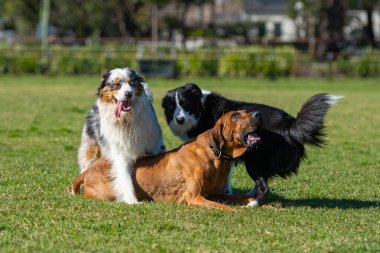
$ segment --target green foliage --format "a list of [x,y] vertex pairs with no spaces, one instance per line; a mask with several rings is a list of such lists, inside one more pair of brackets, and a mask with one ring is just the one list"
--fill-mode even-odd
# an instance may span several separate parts
[[[311,57],[297,53],[295,49],[290,47],[276,47],[272,48],[255,46],[232,50],[200,49],[196,51],[178,51],[176,65],[178,75],[183,77],[190,76],[214,76],[239,78],[256,77],[273,78],[295,76],[318,76],[323,77],[327,76],[368,77],[376,77],[380,75],[380,52],[373,50],[367,50],[362,55],[349,58],[339,58],[331,64],[331,70],[328,62],[314,62]],[[89,47],[81,48],[52,48],[49,54],[49,64],[45,66],[41,61],[41,55],[39,49],[29,49],[25,48],[15,49],[0,49],[0,73],[16,74],[29,73],[42,73],[56,75],[97,74],[116,67],[127,66],[133,68],[137,68],[136,48],[124,49],[117,45],[104,48]],[[159,55],[163,57],[171,53],[166,47],[160,50]],[[152,57],[150,50],[146,50],[145,58]]]
[[[254,70],[255,60],[254,56],[249,53],[236,53],[232,52],[234,53],[227,53],[225,54],[220,58],[219,75],[223,77],[248,77],[253,75],[254,74]],[[254,57],[249,57],[252,56]]]
[[347,76],[354,77],[376,77],[380,75],[380,52],[373,50],[367,50],[360,56],[355,56],[350,59],[338,59],[336,62],[337,67],[339,72]]
[[126,66],[134,68],[136,65],[135,60],[134,62],[131,58],[119,57],[110,57],[106,56],[105,58],[104,56],[104,69],[109,70],[116,67],[122,67]]
[[372,50],[367,50],[359,60],[358,63],[359,67],[358,68],[359,76],[364,77],[369,77],[378,76],[380,73],[380,62],[379,58],[380,54],[378,53],[373,52]]
[[0,73],[2,74],[11,73],[15,73],[13,69],[15,65],[14,63],[16,59],[15,57],[12,57],[5,54],[0,54]]
[[14,64],[15,70],[14,68],[15,73],[39,73],[40,71],[40,57],[37,56],[28,55],[21,57],[17,57]]
[[357,65],[357,62],[353,62],[352,60],[345,58],[338,58],[336,61],[336,66],[338,70],[339,73],[345,75],[343,76],[348,76],[350,77],[355,76],[357,75],[357,71],[354,70],[356,70],[355,65]]
[[294,61],[295,54],[296,54],[294,49],[285,47],[281,48],[268,49],[268,48],[253,47],[246,50],[235,51],[230,53],[225,54],[221,57],[220,62],[219,74],[222,76],[237,77],[241,77],[258,76],[274,78],[282,76],[289,76],[291,73],[292,65]]
[[136,61],[127,54],[122,52],[117,53],[102,53],[98,51],[93,51],[65,52],[61,52],[58,50],[54,51],[53,55],[50,60],[50,68],[48,71],[48,73],[56,75],[57,74],[69,75],[82,74],[98,74],[110,69],[117,67],[127,66],[132,68],[136,67]]
[[199,53],[189,55],[187,61],[187,69],[184,69],[180,72],[183,74],[193,76],[215,76],[217,72],[218,62],[212,55],[206,52],[197,52]]
[[4,73],[21,74],[25,73],[28,74],[35,74],[41,72],[41,57],[39,52],[33,51],[31,52],[14,50],[16,51],[8,51],[4,50],[4,52],[0,53],[0,73]]

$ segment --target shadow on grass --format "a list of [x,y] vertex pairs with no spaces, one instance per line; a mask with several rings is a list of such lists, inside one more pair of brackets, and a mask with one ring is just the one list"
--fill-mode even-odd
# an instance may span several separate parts
[[275,202],[280,202],[283,207],[291,206],[298,207],[307,206],[305,207],[320,208],[328,208],[349,209],[354,209],[371,208],[380,207],[380,201],[370,201],[354,199],[340,199],[320,198],[296,199],[287,199],[279,195],[272,193],[271,192],[265,201],[266,203]]
[[[350,209],[359,209],[380,207],[380,200],[376,201],[370,201],[354,199],[343,199],[317,198],[317,197],[305,199],[306,198],[296,199],[288,199],[275,193],[269,193],[265,200],[263,204],[279,203],[283,207],[300,207],[323,208],[327,208]],[[248,189],[243,190],[241,189],[233,189],[234,194],[243,194],[248,192]]]

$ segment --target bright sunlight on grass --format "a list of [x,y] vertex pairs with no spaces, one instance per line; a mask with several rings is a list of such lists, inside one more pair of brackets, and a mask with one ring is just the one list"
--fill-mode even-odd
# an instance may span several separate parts
[[[155,96],[155,108],[163,130],[166,144],[170,150],[182,142],[173,136],[166,124],[160,104],[165,92],[188,81],[195,82],[205,89],[211,89],[231,98],[264,103],[282,108],[294,115],[308,97],[318,92],[328,92],[346,97],[327,113],[328,146],[323,149],[308,148],[308,158],[303,162],[298,175],[287,179],[274,179],[270,181],[271,192],[264,207],[253,209],[239,208],[239,212],[233,213],[201,209],[181,205],[147,202],[134,206],[118,203],[105,203],[87,200],[80,196],[71,196],[66,193],[65,186],[73,181],[79,172],[76,160],[82,126],[86,112],[94,101],[100,77],[0,77],[0,252],[70,252],[74,251],[171,252],[325,252],[351,252],[380,251],[380,157],[379,153],[380,141],[380,79],[358,80],[279,80],[275,81],[247,79],[223,79],[147,80]],[[234,169],[233,190],[240,193],[248,191],[253,184],[241,165]]]

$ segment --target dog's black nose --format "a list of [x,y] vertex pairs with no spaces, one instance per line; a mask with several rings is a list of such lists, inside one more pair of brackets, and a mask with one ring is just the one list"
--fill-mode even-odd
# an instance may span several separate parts
[[261,112],[256,111],[251,113],[253,118],[257,120],[262,120],[262,116]]
[[179,124],[183,124],[185,120],[184,116],[178,116],[176,119]]
[[130,91],[126,91],[125,93],[125,97],[128,99],[130,99],[132,96],[132,92]]

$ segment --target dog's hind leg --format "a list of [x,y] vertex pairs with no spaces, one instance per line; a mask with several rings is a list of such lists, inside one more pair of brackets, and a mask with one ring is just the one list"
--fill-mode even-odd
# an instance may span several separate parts
[[269,192],[269,187],[265,179],[261,177],[257,180],[256,179],[255,187],[257,187],[258,193],[254,201],[250,202],[246,207],[258,207],[262,202]]
[[224,211],[236,212],[236,210],[224,204],[223,204],[209,200],[200,195],[197,196],[193,198],[189,199],[188,200],[188,204],[193,206],[202,207],[213,209],[216,209]]
[[78,161],[80,168],[80,172],[82,172],[85,170],[100,157],[101,151],[100,153],[100,148],[98,144],[95,139],[96,138],[92,138],[85,132],[87,131],[83,130],[82,134],[80,147],[78,153]]
[[245,206],[254,201],[254,199],[247,195],[234,195],[220,194],[222,195],[218,195],[213,198],[214,199],[218,201],[227,202],[233,205],[238,205]]
[[253,198],[256,198],[259,192],[259,186],[255,183],[254,187],[247,193],[245,194]]
[[72,186],[67,186],[67,190],[69,194],[77,194],[82,192],[83,191],[82,186],[83,185],[86,174],[86,172],[83,172],[76,178]]

